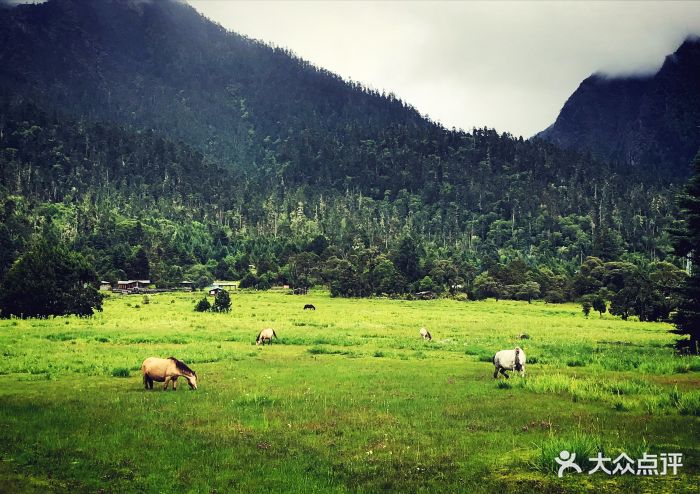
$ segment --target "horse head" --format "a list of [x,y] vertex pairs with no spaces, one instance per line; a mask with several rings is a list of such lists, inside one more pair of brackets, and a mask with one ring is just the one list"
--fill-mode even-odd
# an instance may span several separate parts
[[183,375],[188,382],[189,385],[191,389],[196,390],[197,388],[197,376],[196,374],[193,370],[190,375],[184,374]]
[[521,360],[521,354],[522,350],[518,347],[516,347],[515,350],[514,368],[515,370],[520,372],[523,370],[523,366]]

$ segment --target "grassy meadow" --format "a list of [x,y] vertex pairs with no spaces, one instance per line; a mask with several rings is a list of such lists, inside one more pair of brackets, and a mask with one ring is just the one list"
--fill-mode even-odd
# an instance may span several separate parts
[[[0,321],[0,492],[449,492],[697,492],[700,476],[700,357],[675,357],[668,325],[623,320],[595,313],[585,320],[579,306],[501,301],[466,302],[453,300],[409,301],[378,299],[333,299],[323,290],[297,297],[280,291],[252,292],[234,292],[231,314],[194,313],[193,306],[201,294],[157,294],[145,304],[142,296],[110,296],[96,317]],[[579,459],[603,451],[606,455],[679,452],[685,456],[678,475],[652,477],[573,474],[557,479],[554,459],[563,448],[577,453]],[[183,360],[198,372],[200,389],[191,392],[180,378],[178,391],[144,391],[139,368],[145,357],[171,355]],[[527,377],[493,380],[493,353],[518,345],[528,354]],[[257,332],[272,326],[280,339],[264,349],[253,344]],[[417,332],[422,325],[431,330],[433,342],[424,342]],[[302,311],[304,303],[314,303],[316,311]]]

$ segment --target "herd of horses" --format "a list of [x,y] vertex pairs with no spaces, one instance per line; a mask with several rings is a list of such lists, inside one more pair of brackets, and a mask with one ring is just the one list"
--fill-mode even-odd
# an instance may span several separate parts
[[[171,381],[173,390],[177,390],[177,379],[182,376],[187,382],[191,389],[197,390],[197,376],[195,371],[173,356],[167,358],[151,357],[144,360],[141,368],[143,376],[144,388],[153,390],[153,382],[163,382],[163,389],[167,390]],[[493,362],[495,368],[493,377],[498,378],[499,373],[507,379],[509,375],[505,371],[512,371],[519,372],[521,376],[525,376],[526,355],[520,347],[513,349],[501,350],[494,355]],[[256,345],[271,345],[273,338],[278,338],[273,328],[266,328],[259,332],[256,338]],[[432,334],[424,327],[419,330],[420,336],[427,341],[432,341]],[[311,304],[305,304],[304,310],[310,309],[315,311],[317,309]],[[520,339],[527,339],[528,335],[521,335]]]

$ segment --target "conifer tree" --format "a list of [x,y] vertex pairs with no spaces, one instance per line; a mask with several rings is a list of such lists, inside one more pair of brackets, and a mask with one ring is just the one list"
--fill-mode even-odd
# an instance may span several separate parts
[[687,258],[690,271],[689,275],[679,289],[679,305],[673,320],[676,327],[672,332],[680,335],[689,336],[688,340],[679,340],[679,346],[688,348],[691,353],[700,353],[700,152],[695,158],[692,175],[679,199],[681,222],[680,226],[674,232],[674,245],[676,254]]

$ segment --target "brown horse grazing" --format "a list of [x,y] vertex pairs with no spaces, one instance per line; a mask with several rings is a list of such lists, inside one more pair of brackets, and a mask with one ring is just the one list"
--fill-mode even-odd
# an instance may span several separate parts
[[316,310],[315,306],[312,304],[306,304],[303,309],[304,310],[308,310],[306,309],[312,310]]
[[264,346],[266,340],[271,346],[272,342],[272,337],[277,338],[276,334],[272,328],[267,328],[262,330],[259,334],[256,339],[256,346],[261,344]]
[[164,382],[163,390],[167,390],[170,380],[173,384],[173,390],[177,389],[176,385],[178,377],[182,376],[187,380],[191,389],[197,390],[197,374],[185,364],[174,357],[170,357],[166,359],[155,357],[150,357],[143,361],[142,369],[144,385],[146,389],[153,389],[153,381]]
[[428,330],[425,328],[421,328],[420,330],[420,334],[423,338],[425,340],[431,341],[432,339],[432,337]]

